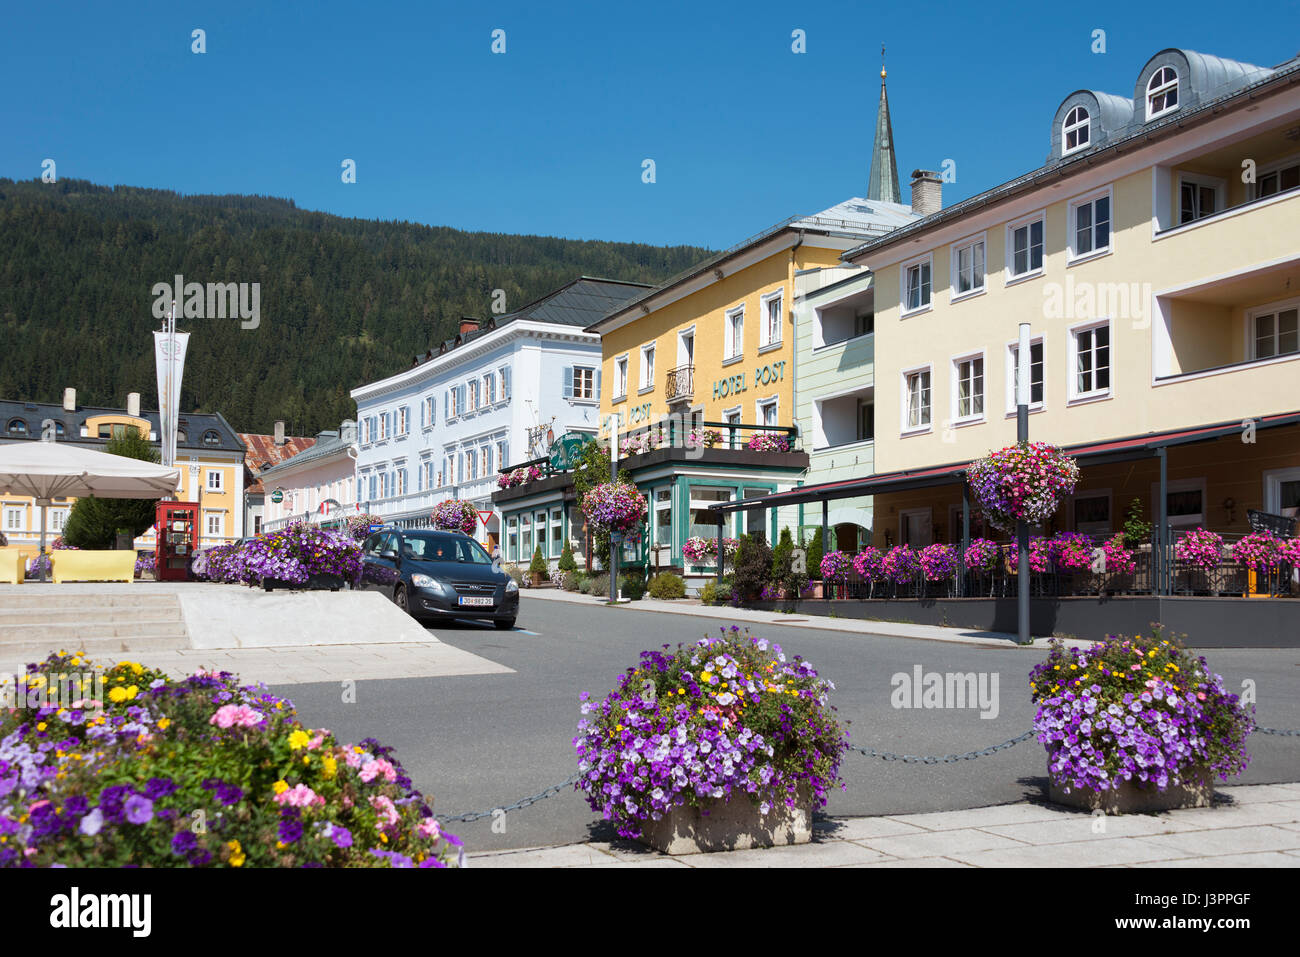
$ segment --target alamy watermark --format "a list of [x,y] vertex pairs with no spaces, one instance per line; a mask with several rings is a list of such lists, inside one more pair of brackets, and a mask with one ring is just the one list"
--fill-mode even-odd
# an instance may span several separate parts
[[999,673],[951,673],[925,672],[920,664],[916,664],[911,674],[904,672],[895,673],[891,678],[891,705],[896,709],[979,709],[981,719],[995,719],[999,712]]
[[0,707],[14,709],[32,709],[100,710],[105,699],[103,672],[94,671],[78,673],[60,673],[53,675],[0,673]]
[[1050,282],[1043,285],[1043,315],[1045,319],[1088,320],[1098,319],[1131,320],[1135,329],[1146,329],[1150,324],[1150,303],[1152,299],[1152,284],[1138,283],[1076,281],[1074,277],[1067,275],[1065,282]]
[[213,283],[185,282],[183,275],[177,274],[173,283],[159,282],[152,286],[151,293],[155,298],[152,311],[155,318],[165,319],[174,300],[178,306],[177,318],[196,319],[215,319],[238,318],[242,329],[257,329],[260,324],[260,283]]

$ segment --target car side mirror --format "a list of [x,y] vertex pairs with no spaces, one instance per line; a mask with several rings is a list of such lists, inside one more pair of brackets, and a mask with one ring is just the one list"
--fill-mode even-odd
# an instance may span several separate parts
[[381,553],[380,557],[387,560],[397,561],[398,557],[398,553],[392,550],[388,550]]

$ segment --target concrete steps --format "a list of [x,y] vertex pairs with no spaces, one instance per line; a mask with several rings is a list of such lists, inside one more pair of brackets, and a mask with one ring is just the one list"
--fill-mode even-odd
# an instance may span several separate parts
[[7,594],[0,598],[0,656],[9,662],[19,657],[29,661],[38,660],[55,651],[83,651],[102,666],[125,656],[138,657],[156,651],[188,649],[191,645],[180,603],[176,595],[160,594],[140,595],[60,594],[55,585],[32,594]]

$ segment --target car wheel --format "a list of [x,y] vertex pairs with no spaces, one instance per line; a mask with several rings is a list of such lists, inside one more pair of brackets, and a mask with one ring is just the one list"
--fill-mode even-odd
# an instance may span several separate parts
[[400,610],[408,614],[410,613],[408,605],[407,593],[405,587],[399,586],[396,590],[394,596],[394,600]]
[[498,619],[493,622],[497,630],[510,630],[514,628],[516,619],[512,618],[513,619],[504,620]]

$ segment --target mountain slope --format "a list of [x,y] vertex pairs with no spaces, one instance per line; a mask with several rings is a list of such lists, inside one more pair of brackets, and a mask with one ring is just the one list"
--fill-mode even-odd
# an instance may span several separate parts
[[354,413],[349,389],[409,366],[412,356],[454,333],[461,316],[487,317],[495,289],[505,290],[505,309],[516,309],[581,274],[654,283],[709,255],[705,249],[470,232],[410,223],[357,220],[297,209],[291,200],[257,196],[183,196],[166,190],[101,186],[73,179],[48,184],[0,179],[0,398],[59,401],[64,386],[76,386],[80,403],[123,406],[127,392],[140,391],[147,407],[157,402],[151,333],[160,323],[153,315],[153,286],[182,274],[187,282],[260,283],[260,326],[246,331],[237,319],[180,320],[177,327],[192,332],[182,397],[183,411],[221,411],[239,431],[269,432],[275,419],[284,418],[294,434],[313,434]]

